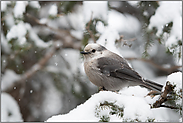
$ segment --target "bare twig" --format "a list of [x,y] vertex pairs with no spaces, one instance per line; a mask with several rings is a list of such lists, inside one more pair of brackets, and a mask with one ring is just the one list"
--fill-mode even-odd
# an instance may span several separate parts
[[122,35],[120,35],[120,39],[117,40],[117,42],[122,43],[123,41],[123,46],[127,45],[127,46],[131,47],[132,45],[133,44],[129,44],[126,42],[131,42],[136,40],[136,38],[126,39],[122,39],[125,37]]
[[122,39],[124,38],[124,35],[120,35],[120,39],[116,41],[124,42],[131,41],[131,42],[137,40],[137,38],[126,39]]
[[89,33],[91,38],[93,39],[94,43],[96,43],[96,41],[95,37],[90,29],[90,27],[92,20],[93,13],[92,11],[90,21],[89,22],[87,26],[86,25],[86,29]]
[[166,83],[166,84],[164,92],[162,93],[160,98],[153,104],[152,108],[157,108],[162,106],[162,102],[163,104],[167,99],[167,94],[173,91],[173,84],[172,86],[168,80]]
[[172,109],[178,109],[182,110],[182,108],[180,108],[172,106],[164,105],[160,105],[160,107],[164,107]]
[[131,60],[138,60],[150,63],[152,65],[158,69],[164,71],[168,73],[170,73],[182,67],[183,66],[173,66],[169,68],[165,68],[153,62],[152,60],[140,58],[126,58],[124,59]]
[[15,82],[5,90],[4,91],[8,93],[12,91],[15,86],[16,88],[16,85],[24,84],[26,80],[33,76],[36,72],[42,69],[47,62],[54,54],[59,48],[61,48],[62,45],[58,42],[55,42],[54,44],[48,51],[43,58],[38,61],[38,63],[34,64],[31,69],[25,72],[18,81]]

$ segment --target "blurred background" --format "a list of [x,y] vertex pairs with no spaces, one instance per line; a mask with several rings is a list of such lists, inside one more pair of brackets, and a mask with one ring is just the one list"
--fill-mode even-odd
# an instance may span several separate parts
[[175,2],[168,1],[164,2],[148,2],[132,1],[126,2],[86,1],[76,1],[72,2],[66,1],[50,1],[1,1],[1,75],[2,79],[1,84],[1,121],[44,121],[54,115],[67,113],[78,105],[86,101],[93,94],[98,92],[98,88],[89,81],[84,71],[83,64],[83,56],[79,53],[83,49],[85,45],[91,42],[96,42],[106,47],[110,50],[126,58],[132,67],[141,75],[145,78],[164,84],[166,79],[166,76],[174,72],[182,70],[182,2],[177,1]]

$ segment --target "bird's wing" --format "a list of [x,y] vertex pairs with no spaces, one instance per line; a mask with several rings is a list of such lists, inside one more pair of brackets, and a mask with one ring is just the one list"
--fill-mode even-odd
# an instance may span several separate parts
[[107,76],[109,76],[117,78],[124,80],[133,81],[141,82],[143,83],[141,76],[131,68],[126,63],[122,61],[117,60],[112,58],[106,57],[102,57],[97,59],[98,65],[97,67],[99,68],[101,73]]

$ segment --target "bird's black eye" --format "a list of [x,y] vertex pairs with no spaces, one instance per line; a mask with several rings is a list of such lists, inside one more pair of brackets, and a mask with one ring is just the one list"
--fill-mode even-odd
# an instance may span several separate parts
[[95,51],[97,50],[93,49],[92,52],[95,53]]

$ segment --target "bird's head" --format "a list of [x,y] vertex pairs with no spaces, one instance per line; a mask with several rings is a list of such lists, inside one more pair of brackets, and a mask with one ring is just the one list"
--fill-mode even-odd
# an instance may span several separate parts
[[81,53],[82,55],[83,53],[85,60],[88,60],[92,58],[93,60],[93,58],[97,58],[101,56],[102,56],[103,52],[107,49],[105,47],[99,44],[95,43],[91,43],[87,45],[86,45],[83,52],[82,50]]

